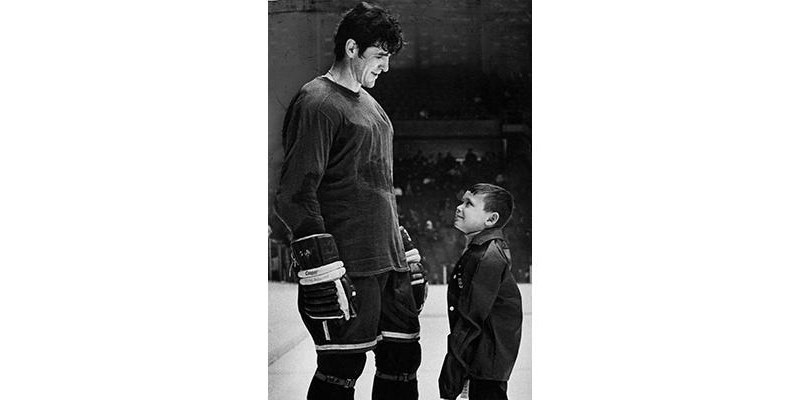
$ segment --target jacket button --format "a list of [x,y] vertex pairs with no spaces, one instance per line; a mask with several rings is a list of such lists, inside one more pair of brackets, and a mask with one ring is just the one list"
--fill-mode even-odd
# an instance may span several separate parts
[[450,311],[454,311],[454,307],[452,306],[450,306],[449,309]]

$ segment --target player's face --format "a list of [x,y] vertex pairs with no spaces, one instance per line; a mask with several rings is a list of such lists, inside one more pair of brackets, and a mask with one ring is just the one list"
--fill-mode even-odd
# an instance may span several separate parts
[[376,46],[370,46],[364,51],[362,55],[354,58],[353,67],[354,65],[354,75],[361,86],[367,88],[373,88],[380,73],[389,71],[389,63],[390,53]]
[[476,194],[466,191],[462,198],[462,203],[456,209],[454,227],[464,233],[468,234],[482,230],[492,226],[489,222],[492,218],[493,212],[488,212],[484,210],[484,200],[485,194]]

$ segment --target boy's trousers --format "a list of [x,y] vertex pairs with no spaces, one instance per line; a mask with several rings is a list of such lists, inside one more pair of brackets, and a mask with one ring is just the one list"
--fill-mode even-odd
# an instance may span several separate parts
[[469,384],[469,399],[490,400],[508,400],[507,393],[507,381],[478,380],[470,379]]

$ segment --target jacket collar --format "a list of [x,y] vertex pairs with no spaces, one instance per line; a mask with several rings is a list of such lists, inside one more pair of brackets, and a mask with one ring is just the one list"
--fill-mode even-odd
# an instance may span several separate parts
[[478,246],[483,244],[490,240],[497,239],[505,239],[501,228],[490,228],[482,231],[472,238],[468,246],[476,245]]

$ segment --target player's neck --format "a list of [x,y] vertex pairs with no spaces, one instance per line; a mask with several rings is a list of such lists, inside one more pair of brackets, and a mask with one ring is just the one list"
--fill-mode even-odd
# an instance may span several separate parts
[[361,86],[351,71],[346,62],[336,62],[328,71],[325,76],[333,82],[350,90],[356,93],[360,92]]

